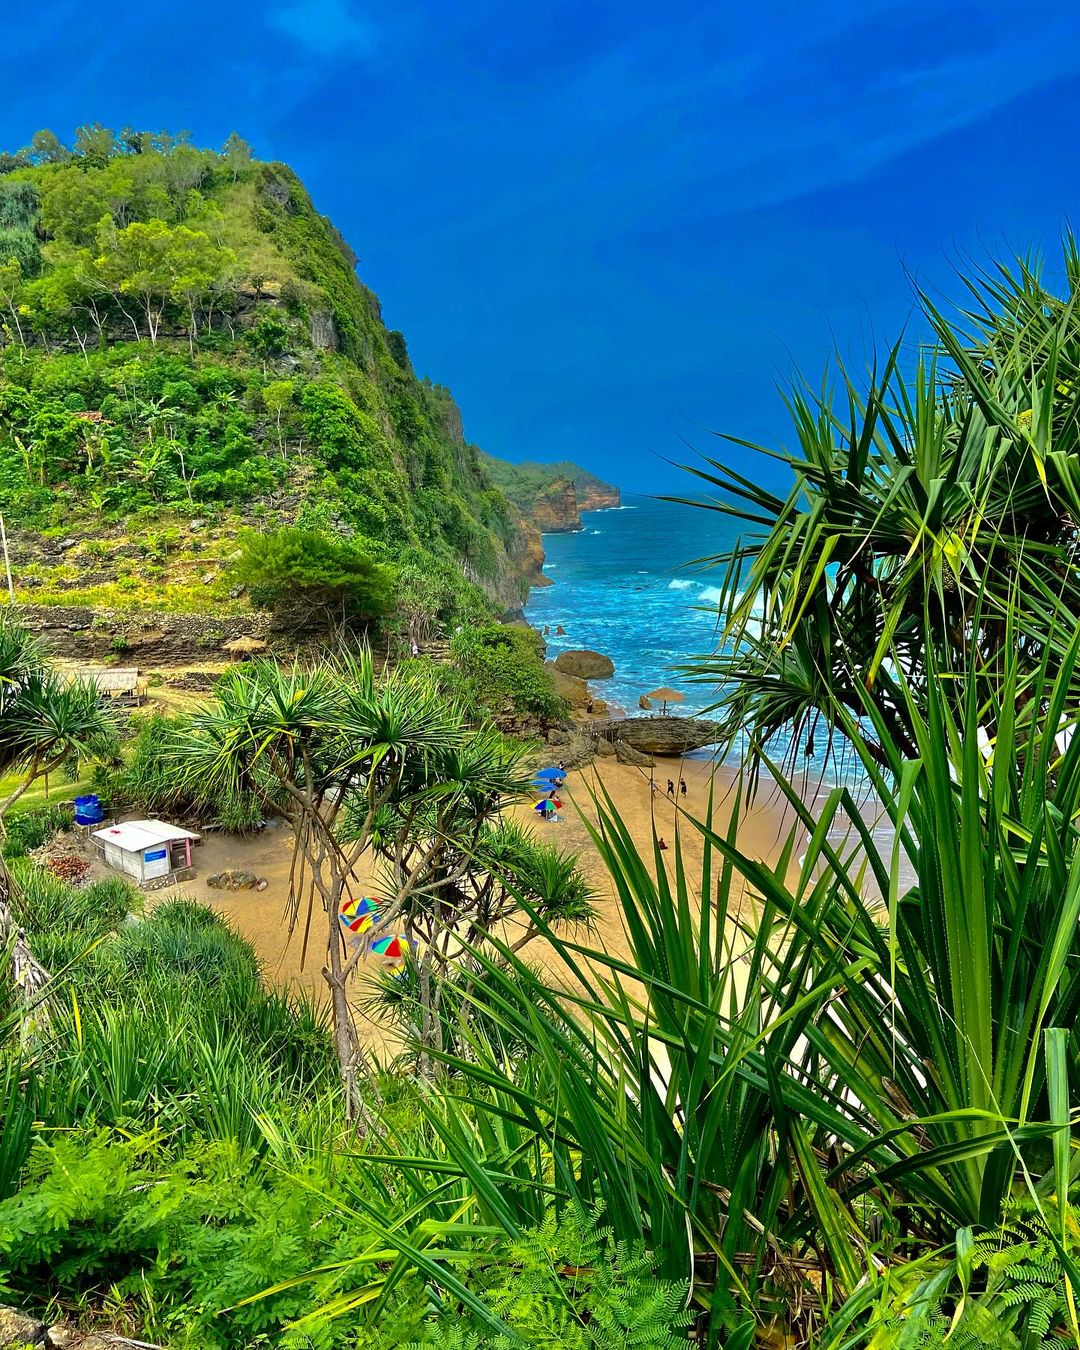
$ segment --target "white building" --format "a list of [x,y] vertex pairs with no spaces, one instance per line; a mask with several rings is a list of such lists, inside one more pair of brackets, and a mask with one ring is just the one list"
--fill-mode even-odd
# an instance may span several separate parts
[[191,866],[191,845],[200,841],[197,834],[158,820],[136,820],[109,826],[93,832],[92,837],[101,851],[107,865],[132,877],[141,884]]

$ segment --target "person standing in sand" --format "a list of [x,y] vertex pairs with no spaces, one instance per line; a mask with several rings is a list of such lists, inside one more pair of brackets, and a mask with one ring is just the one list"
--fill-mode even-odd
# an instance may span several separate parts
[[688,790],[686,782],[684,778],[679,779],[680,794],[684,797],[688,795]]
[[669,778],[667,781],[667,794],[673,801],[675,798],[675,788],[673,780]]

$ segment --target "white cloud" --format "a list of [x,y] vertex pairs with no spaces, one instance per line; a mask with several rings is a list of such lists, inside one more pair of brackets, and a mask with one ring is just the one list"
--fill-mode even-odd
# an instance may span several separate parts
[[347,0],[285,0],[267,10],[267,18],[272,25],[320,58],[352,57],[370,54],[376,46],[376,29],[366,16],[361,16]]

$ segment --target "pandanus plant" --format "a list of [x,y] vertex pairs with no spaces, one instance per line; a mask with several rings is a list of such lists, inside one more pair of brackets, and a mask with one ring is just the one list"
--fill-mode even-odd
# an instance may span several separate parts
[[0,615],[0,773],[9,783],[0,799],[0,939],[14,942],[12,965],[15,981],[23,996],[29,998],[43,987],[49,976],[33,956],[21,934],[13,931],[9,902],[13,883],[3,856],[7,814],[34,783],[66,765],[83,758],[109,759],[115,754],[115,728],[107,712],[102,708],[97,688],[91,681],[65,679],[51,668],[39,645],[21,625]]
[[708,504],[744,529],[733,548],[711,561],[725,571],[717,651],[692,664],[694,678],[718,688],[730,736],[747,733],[759,749],[778,732],[787,732],[793,761],[800,751],[826,753],[832,730],[849,714],[863,715],[863,689],[877,689],[876,705],[892,740],[913,752],[913,729],[880,676],[887,661],[904,670],[909,691],[926,691],[928,651],[940,676],[964,666],[972,640],[982,660],[974,674],[984,691],[1002,680],[1007,624],[1020,659],[1019,696],[1028,673],[1038,670],[1049,632],[1068,633],[1080,617],[1080,573],[1075,566],[1080,505],[1080,251],[1071,235],[1064,242],[1063,289],[1057,294],[1023,261],[965,279],[971,303],[954,320],[921,295],[922,311],[934,337],[907,372],[900,343],[863,379],[841,370],[841,395],[798,385],[787,397],[798,448],[790,452],[753,447],[781,464],[791,489],[777,491],[713,458],[690,471],[719,495]]
[[[1080,640],[1069,648],[1057,678],[1037,685],[1039,720],[1017,720],[1007,700],[993,710],[999,730],[988,761],[972,720],[986,714],[970,694],[959,719],[931,679],[927,716],[902,688],[894,692],[915,729],[915,756],[890,740],[883,721],[874,726],[876,752],[885,746],[891,774],[865,755],[890,838],[867,821],[866,805],[839,786],[814,813],[783,783],[797,825],[770,865],[745,854],[736,836],[685,816],[672,849],[646,863],[610,799],[596,801],[594,839],[614,884],[632,952],[626,961],[542,925],[558,965],[538,973],[507,947],[474,949],[485,978],[453,993],[461,1001],[457,1044],[434,1052],[452,1075],[449,1092],[422,1091],[419,1101],[473,1199],[460,1222],[495,1224],[513,1236],[543,1203],[600,1205],[620,1240],[646,1240],[661,1274],[690,1281],[703,1344],[746,1345],[775,1324],[796,1335],[818,1334],[841,1303],[866,1294],[898,1262],[1000,1222],[1009,1196],[1028,1185],[1051,1211],[1070,1168],[1068,1103],[1077,1097],[1080,933],[1080,738],[1061,756],[1049,731],[1061,715]],[[705,856],[700,875],[687,870],[683,834],[699,833]],[[399,1158],[394,1166],[418,1174],[428,1160]]]
[[497,814],[504,796],[526,788],[521,749],[511,749],[490,731],[469,729],[460,710],[415,668],[379,675],[367,650],[347,653],[312,668],[259,661],[233,671],[219,685],[212,703],[194,715],[173,749],[179,777],[192,789],[219,797],[255,793],[272,812],[281,812],[293,828],[294,846],[288,909],[289,929],[302,928],[302,961],[306,956],[316,912],[323,911],[314,938],[332,1000],[336,1049],[351,1110],[360,1108],[359,1075],[364,1066],[347,986],[368,943],[347,952],[339,919],[343,904],[360,884],[358,870],[365,855],[379,853],[386,862],[388,890],[367,940],[403,931],[466,873],[469,851],[485,821]]

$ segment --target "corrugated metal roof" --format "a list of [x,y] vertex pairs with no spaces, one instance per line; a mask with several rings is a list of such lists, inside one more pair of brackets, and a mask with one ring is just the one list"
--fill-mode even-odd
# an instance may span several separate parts
[[124,822],[93,832],[92,837],[117,846],[126,851],[136,852],[166,842],[183,839],[198,840],[199,835],[159,820],[139,820]]

